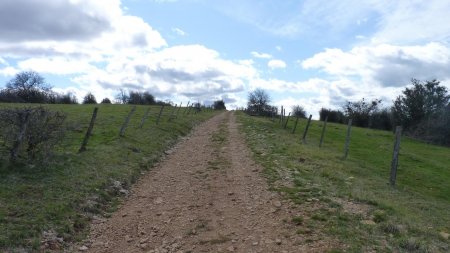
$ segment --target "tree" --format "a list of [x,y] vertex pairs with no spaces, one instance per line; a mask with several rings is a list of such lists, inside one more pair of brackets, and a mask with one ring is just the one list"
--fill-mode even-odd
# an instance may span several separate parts
[[119,91],[115,98],[116,98],[116,102],[119,103],[124,104],[128,103],[129,97],[127,93],[124,89],[119,89]]
[[145,104],[152,105],[156,104],[156,101],[154,96],[148,92],[144,92],[143,95],[143,100]]
[[142,93],[143,92],[134,91],[130,91],[128,96],[128,100],[127,103],[130,104],[152,105],[157,103],[156,102],[154,96],[148,92],[147,91]]
[[441,112],[436,119],[431,127],[430,132],[433,133],[429,136],[429,140],[435,143],[450,146],[450,102]]
[[440,82],[436,80],[422,82],[416,79],[412,79],[412,88],[406,88],[402,93],[394,102],[393,110],[395,123],[402,126],[406,129],[411,129],[416,128],[423,124],[423,121],[429,121],[438,114],[448,105],[450,97],[447,93],[447,89],[443,86],[440,86]]
[[97,102],[95,96],[90,92],[88,93],[87,93],[83,99],[83,104],[97,104]]
[[385,130],[393,130],[393,119],[392,112],[390,109],[384,108],[384,109],[372,113],[371,118],[371,128]]
[[346,117],[345,116],[342,112],[338,110],[334,110],[326,108],[321,108],[321,110],[319,112],[321,122],[322,120],[323,122],[328,115],[328,122],[341,123],[341,124],[345,122]]
[[270,97],[266,91],[262,89],[256,89],[248,94],[248,99],[247,106],[250,113],[255,113],[259,115],[267,115],[271,113],[271,109],[269,105],[270,101]]
[[226,110],[225,102],[222,100],[217,100],[216,102],[215,100],[213,106],[215,110]]
[[381,99],[375,99],[368,103],[367,103],[364,98],[362,100],[354,102],[347,101],[344,107],[344,112],[346,116],[353,119],[353,125],[361,127],[370,127],[371,123],[371,117],[373,113],[378,111],[381,103]]
[[292,112],[293,116],[294,116],[302,118],[306,118],[306,112],[302,106],[298,105],[294,105],[293,107],[292,105]]
[[76,96],[73,93],[69,92],[68,93],[61,95],[57,95],[55,103],[62,104],[78,104],[78,100]]
[[7,82],[5,90],[2,90],[2,101],[5,94],[10,101],[9,102],[36,103],[48,103],[48,98],[51,92],[51,87],[45,83],[45,79],[41,75],[36,72],[32,71],[25,71],[17,74],[14,78]]
[[111,104],[111,100],[108,98],[104,98],[101,102],[101,104]]

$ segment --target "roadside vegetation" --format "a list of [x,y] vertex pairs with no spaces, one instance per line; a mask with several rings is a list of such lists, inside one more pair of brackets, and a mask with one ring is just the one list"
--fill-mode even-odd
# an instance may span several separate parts
[[[203,110],[199,114],[192,109],[189,115],[185,112],[186,108],[181,108],[177,117],[169,121],[169,117],[176,108],[172,107],[166,108],[158,125],[154,124],[162,106],[148,106],[138,105],[136,111],[132,117],[124,137],[119,137],[119,130],[125,119],[131,110],[132,105],[117,105],[105,103],[97,105],[90,104],[80,105],[43,105],[39,107],[54,112],[60,112],[65,118],[62,128],[65,133],[64,137],[52,146],[51,152],[45,152],[46,159],[31,160],[26,156],[11,162],[7,143],[2,139],[0,143],[0,251],[18,251],[45,250],[61,250],[65,244],[84,237],[90,222],[100,222],[118,207],[121,197],[128,195],[130,185],[157,162],[168,148],[182,136],[186,135],[195,125],[213,116],[215,112],[211,110]],[[89,124],[94,107],[99,107],[98,114],[86,152],[77,153]],[[11,108],[33,108],[28,104],[10,104],[0,104],[0,109]],[[140,128],[141,120],[149,107],[150,109],[146,123]]]
[[328,237],[336,238],[343,245],[337,245],[333,252],[446,252],[450,250],[449,236],[450,230],[450,167],[449,160],[450,148],[432,145],[406,137],[402,138],[396,189],[389,186],[389,177],[394,137],[392,132],[355,127],[352,128],[349,156],[347,160],[342,160],[347,125],[328,123],[323,146],[318,148],[323,122],[312,121],[305,144],[300,141],[307,121],[300,118],[296,133],[293,135],[294,120],[290,121],[284,130],[277,119],[273,121],[269,118],[247,116],[241,111],[238,118],[246,135],[247,141],[254,153],[255,159],[265,167],[264,173],[273,189],[299,205],[300,209],[305,211],[304,217],[292,217],[292,222],[298,226],[298,234],[306,236],[317,233],[324,233]]

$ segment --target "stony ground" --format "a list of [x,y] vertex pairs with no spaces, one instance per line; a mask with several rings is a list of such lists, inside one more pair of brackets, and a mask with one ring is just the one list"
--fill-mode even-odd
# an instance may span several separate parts
[[167,157],[158,165],[140,179],[117,212],[109,219],[92,225],[90,236],[78,250],[89,252],[204,252],[327,252],[329,242],[321,240],[310,243],[306,235],[297,235],[296,225],[291,221],[293,217],[302,215],[302,211],[289,202],[282,199],[277,193],[269,191],[266,181],[261,174],[262,168],[254,161],[241,133],[239,132],[234,113],[226,112],[215,117],[197,127],[190,136],[182,141],[167,153]]

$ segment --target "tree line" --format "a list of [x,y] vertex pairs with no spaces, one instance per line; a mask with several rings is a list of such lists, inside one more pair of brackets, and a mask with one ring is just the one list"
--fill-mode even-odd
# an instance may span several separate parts
[[[392,131],[398,125],[402,126],[406,135],[432,143],[450,146],[450,96],[447,89],[436,80],[422,81],[412,78],[410,86],[405,88],[402,92],[393,102],[393,106],[382,108],[382,99],[375,99],[368,101],[364,98],[358,101],[348,101],[339,109],[322,108],[319,112],[320,120],[324,121],[326,117],[329,122],[341,123],[345,123],[351,118],[354,126]],[[249,93],[246,111],[250,114],[257,115],[266,116],[278,114],[278,108],[269,105],[270,101],[269,95],[263,89],[258,89]],[[304,118],[306,117],[306,113],[302,106],[297,105],[292,108],[292,115]]]
[[[0,103],[28,103],[51,104],[78,104],[79,102],[76,96],[72,93],[61,94],[53,91],[51,86],[45,82],[45,79],[38,73],[34,71],[25,71],[17,74],[10,80],[6,83],[6,87],[0,90]],[[154,96],[147,91],[127,91],[121,88],[115,97],[115,103],[123,104],[144,105],[164,105],[171,106],[171,102],[167,102],[156,100]],[[95,96],[89,91],[83,98],[81,102],[83,104],[97,104],[98,102]],[[217,110],[226,110],[225,102],[222,100],[215,100],[212,107]],[[109,98],[104,98],[99,102],[102,104],[111,104],[113,101]],[[202,104],[198,103],[194,103],[193,106],[200,108]]]

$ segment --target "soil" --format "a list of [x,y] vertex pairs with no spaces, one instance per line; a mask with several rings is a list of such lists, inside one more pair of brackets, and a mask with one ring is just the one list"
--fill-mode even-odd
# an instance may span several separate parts
[[326,240],[310,240],[307,235],[297,234],[298,225],[291,221],[293,217],[301,215],[302,211],[288,200],[284,200],[278,193],[270,191],[266,180],[262,175],[262,167],[254,161],[243,136],[240,132],[233,112],[225,112],[199,125],[189,137],[185,138],[172,149],[166,152],[166,158],[137,182],[133,187],[129,196],[112,216],[104,221],[92,224],[89,237],[78,250],[86,252],[146,252],[151,253],[174,252],[178,253],[185,252],[325,252],[330,246]]

